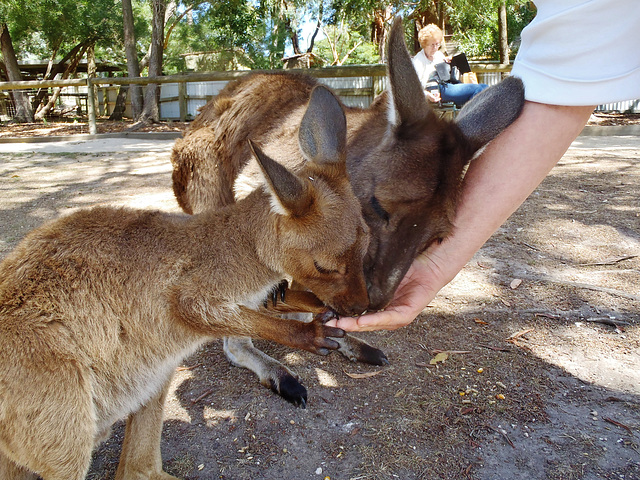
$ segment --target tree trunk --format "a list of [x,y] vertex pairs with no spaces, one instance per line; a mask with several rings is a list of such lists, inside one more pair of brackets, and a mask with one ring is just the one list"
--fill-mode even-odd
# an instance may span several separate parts
[[315,39],[320,30],[321,26],[322,26],[321,15],[319,15],[319,18],[316,25],[314,32],[311,37],[307,51],[307,53],[311,53],[313,49],[314,45]]
[[392,10],[390,6],[383,10],[375,10],[373,14],[373,21],[371,27],[371,41],[378,46],[378,49],[381,63],[386,63],[386,45],[387,33],[386,22],[391,19]]
[[[88,78],[97,78],[97,68],[95,56],[95,44],[93,44],[88,47],[86,54],[87,54],[87,74]],[[93,84],[86,94],[93,96],[94,100],[93,105],[98,106],[97,95],[97,86]],[[87,115],[89,115],[89,105],[92,105],[87,98]],[[98,115],[98,112],[95,113]]]
[[[80,57],[82,57],[87,46],[87,41],[83,41],[75,46],[65,55],[61,61],[56,64],[52,65],[52,68],[48,68],[48,72],[44,79],[45,80],[52,80],[57,75],[64,72],[66,68],[66,64],[69,62],[74,62],[80,51]],[[41,89],[33,100],[32,105],[35,110],[38,107],[48,92],[48,89]]]
[[[91,44],[84,43],[82,49],[76,53],[62,75],[62,79],[68,79],[71,74],[75,72],[80,61]],[[61,88],[57,87],[46,105],[39,109],[35,115],[35,120],[42,120],[53,107],[61,92]]]
[[[59,49],[62,42],[62,37],[54,46],[48,61],[46,71],[42,79],[48,79],[51,72],[55,66],[55,59],[57,55]],[[40,88],[32,100],[32,108],[37,111],[39,105],[43,98],[45,98],[48,93],[48,88]]]
[[126,102],[127,92],[131,86],[127,85],[121,85],[119,88],[114,109],[110,116],[109,115],[109,120],[115,120],[120,121],[123,119],[126,106]]
[[292,42],[292,46],[294,55],[299,55],[302,53],[299,46],[299,41],[298,37],[297,30],[293,24],[292,26],[292,21],[290,17],[286,16],[284,22],[284,24]]
[[[196,4],[186,7],[179,15],[175,16],[166,32],[164,43],[164,49],[166,50],[168,47],[170,37],[173,30],[186,15],[187,19],[188,26],[193,26],[193,9],[201,3],[196,3]],[[165,17],[165,28],[169,23],[170,17],[177,11],[177,7],[176,2],[172,1],[168,8]]]
[[[9,31],[5,22],[0,27],[0,47],[4,61],[9,81],[21,81],[22,79]],[[16,109],[15,116],[15,120],[20,123],[28,123],[34,121],[33,110],[26,93],[20,90],[11,90]]]
[[[131,0],[122,0],[123,15],[125,54],[126,54],[128,74],[129,77],[140,77],[140,65],[138,61],[135,35],[134,28],[134,23]],[[129,88],[130,100],[132,111],[133,118],[138,118],[142,111],[142,86],[133,84]]]
[[[82,57],[87,47],[87,40],[78,44],[74,47],[57,63],[50,68],[47,67],[47,74],[43,80],[53,80],[58,73],[63,73],[67,66],[67,62],[73,62],[81,50],[80,57]],[[43,99],[50,90],[46,88],[40,89],[31,103],[34,109],[38,108]]]
[[[149,60],[148,77],[150,78],[157,77],[162,75],[163,54],[164,32],[164,26],[166,6],[166,0],[152,0],[152,11],[153,15],[152,24],[152,33],[151,52]],[[145,88],[143,112],[138,119],[138,123],[131,128],[136,129],[146,123],[155,122],[159,122],[159,84],[150,84]]]
[[510,64],[509,55],[508,37],[507,26],[507,20],[506,1],[503,0],[499,7],[499,29],[500,51],[499,53],[500,57],[500,64]]

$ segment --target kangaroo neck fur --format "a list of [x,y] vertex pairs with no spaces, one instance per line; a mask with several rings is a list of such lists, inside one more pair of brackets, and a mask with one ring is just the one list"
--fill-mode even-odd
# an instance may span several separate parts
[[269,196],[259,187],[252,194],[235,204],[230,205],[218,210],[204,212],[188,219],[187,223],[195,237],[202,236],[203,240],[199,248],[203,257],[212,256],[212,262],[228,265],[228,261],[236,259],[238,262],[232,276],[245,276],[254,280],[256,284],[275,283],[283,279],[284,272],[280,261],[279,240],[279,215],[271,210]]

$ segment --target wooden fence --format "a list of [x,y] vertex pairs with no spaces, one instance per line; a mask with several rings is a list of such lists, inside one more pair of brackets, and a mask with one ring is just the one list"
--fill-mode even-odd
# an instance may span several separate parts
[[[155,77],[103,77],[65,80],[52,80],[5,82],[0,82],[0,91],[65,87],[79,87],[87,92],[93,92],[95,87],[102,88],[106,115],[108,112],[108,95],[103,94],[109,87],[123,85],[174,84],[178,86],[176,95],[172,95],[162,98],[166,102],[178,102],[178,118],[183,121],[191,115],[189,102],[197,101],[203,104],[215,94],[201,95],[188,95],[187,85],[208,82],[220,82],[220,88],[228,82],[256,72],[256,70],[183,74]],[[365,105],[386,88],[386,67],[382,65],[360,65],[306,69],[285,70],[291,73],[302,73],[316,77],[333,88],[340,97],[349,105],[349,99],[363,99]],[[480,76],[495,75],[499,77],[504,72],[510,72],[510,65],[488,64],[474,64],[471,69]],[[96,122],[98,102],[95,95],[86,93],[86,99],[89,131],[92,135],[97,132]],[[347,86],[338,80],[355,78],[368,79],[365,81]],[[273,73],[279,70],[263,71]]]

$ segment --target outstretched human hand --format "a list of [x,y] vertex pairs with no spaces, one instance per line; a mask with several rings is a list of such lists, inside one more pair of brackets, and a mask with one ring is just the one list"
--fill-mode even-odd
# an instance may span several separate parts
[[390,304],[382,311],[371,313],[358,317],[341,317],[330,321],[328,325],[337,327],[348,331],[394,330],[407,325],[412,322],[431,301],[435,296],[439,288],[433,287],[434,281],[433,269],[434,265],[424,253],[415,259],[400,284]]

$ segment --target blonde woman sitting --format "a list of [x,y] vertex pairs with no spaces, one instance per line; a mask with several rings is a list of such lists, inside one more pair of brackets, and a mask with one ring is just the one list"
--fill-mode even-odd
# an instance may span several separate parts
[[418,39],[422,48],[412,59],[413,63],[428,100],[435,103],[440,102],[454,102],[458,107],[462,105],[479,92],[487,88],[486,84],[447,83],[440,81],[436,68],[437,64],[451,61],[451,57],[446,57],[440,49],[443,41],[443,32],[436,24],[430,24],[419,30]]

